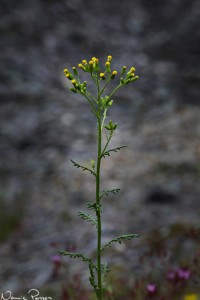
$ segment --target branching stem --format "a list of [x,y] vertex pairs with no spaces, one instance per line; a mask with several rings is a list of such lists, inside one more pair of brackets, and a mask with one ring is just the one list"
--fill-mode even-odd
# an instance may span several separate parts
[[98,300],[102,300],[102,287],[101,268],[101,219],[100,198],[100,178],[101,158],[102,137],[102,123],[101,125],[102,120],[101,103],[99,86],[99,82],[97,82],[98,94],[98,145],[97,163],[96,176],[96,206],[97,226],[97,233],[98,237],[97,238],[97,294]]

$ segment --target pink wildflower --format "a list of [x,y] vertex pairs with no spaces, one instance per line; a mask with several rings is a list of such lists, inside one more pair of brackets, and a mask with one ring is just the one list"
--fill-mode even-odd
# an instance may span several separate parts
[[152,296],[156,294],[157,292],[157,288],[156,284],[152,283],[151,283],[147,285],[146,288],[147,291],[149,296]]

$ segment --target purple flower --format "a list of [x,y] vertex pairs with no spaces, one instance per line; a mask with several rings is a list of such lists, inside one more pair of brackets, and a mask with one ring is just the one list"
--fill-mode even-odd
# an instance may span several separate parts
[[156,284],[152,283],[149,283],[146,287],[147,293],[148,291],[149,296],[155,295],[157,291],[157,287]]
[[166,275],[168,280],[173,281],[171,282],[177,283],[178,281],[187,280],[190,278],[191,274],[191,272],[190,271],[186,269],[179,268],[177,269],[168,271],[167,275]]
[[178,278],[181,279],[186,280],[190,278],[191,274],[192,273],[188,270],[184,269],[178,269],[177,272]]

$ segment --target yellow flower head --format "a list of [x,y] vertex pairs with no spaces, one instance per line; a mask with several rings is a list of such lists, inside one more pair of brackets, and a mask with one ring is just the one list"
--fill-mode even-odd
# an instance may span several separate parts
[[136,75],[133,73],[131,73],[130,76],[133,77]]
[[86,60],[82,60],[82,64],[86,65],[87,63],[87,61]]
[[136,69],[133,67],[132,66],[130,70],[131,74],[133,71],[134,73]]
[[72,67],[72,69],[75,75],[78,75],[78,71],[77,71],[76,67]]
[[79,68],[83,68],[83,66],[81,63],[79,64],[78,65]]
[[112,56],[110,54],[107,58],[107,60],[109,63],[112,59]]
[[70,82],[74,85],[76,84],[76,80],[74,79]]
[[63,71],[64,73],[68,73],[68,69],[64,69]]
[[111,75],[111,79],[114,79],[117,74],[117,71],[114,70]]
[[110,66],[110,62],[107,61],[105,64],[106,67],[109,67]]
[[92,61],[95,61],[93,62],[97,61],[97,58],[96,57],[92,57]]
[[104,77],[106,75],[104,73],[100,73],[100,77]]
[[91,60],[90,62],[89,60],[89,65],[93,65],[94,63],[95,62]]

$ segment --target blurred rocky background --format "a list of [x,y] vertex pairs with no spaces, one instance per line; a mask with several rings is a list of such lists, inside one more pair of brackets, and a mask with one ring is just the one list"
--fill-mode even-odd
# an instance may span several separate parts
[[[159,231],[166,232],[171,225],[179,223],[199,225],[200,221],[200,124],[199,120],[200,112],[199,98],[200,94],[199,50],[200,42],[200,2],[196,0],[153,0],[118,1],[48,0],[1,0],[0,33],[1,60],[0,81],[0,255],[1,259],[0,276],[0,291],[11,290],[15,292],[30,288],[40,288],[47,284],[53,285],[51,258],[60,249],[77,249],[89,255],[93,255],[95,250],[95,231],[77,217],[77,211],[84,208],[85,203],[94,200],[94,181],[89,175],[73,168],[70,163],[70,158],[83,164],[96,156],[96,125],[85,101],[69,91],[69,84],[63,74],[63,69],[72,67],[82,60],[97,56],[103,65],[108,55],[113,55],[113,66],[119,70],[124,65],[136,67],[140,80],[118,92],[111,114],[112,120],[118,123],[118,130],[113,141],[114,146],[127,145],[128,147],[104,161],[102,173],[103,177],[102,188],[120,188],[121,192],[117,196],[104,199],[103,235],[105,240],[126,232],[141,233],[145,236],[149,231]],[[109,258],[109,263],[121,265],[125,261],[130,269],[136,262],[135,241],[115,248]],[[66,260],[67,270],[65,275],[66,281],[85,266]]]

